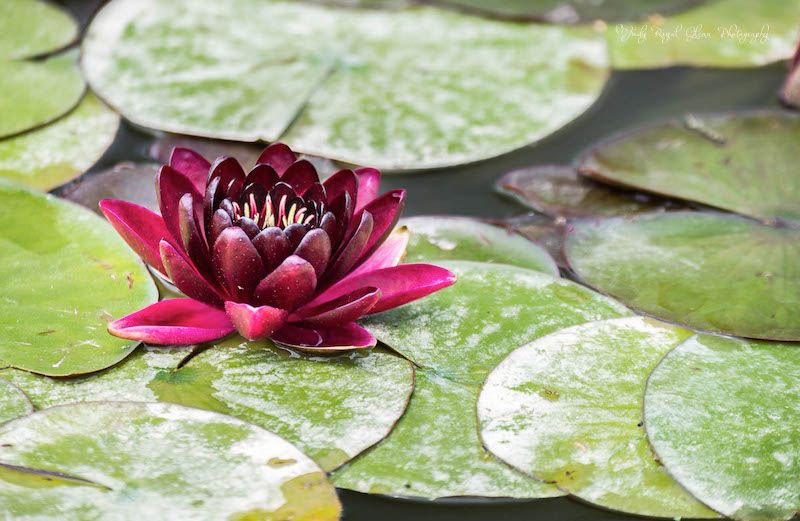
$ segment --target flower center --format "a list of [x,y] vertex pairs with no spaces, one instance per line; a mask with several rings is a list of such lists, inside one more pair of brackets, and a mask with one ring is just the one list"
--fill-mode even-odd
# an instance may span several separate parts
[[262,230],[274,226],[285,228],[293,224],[301,224],[309,228],[317,227],[317,213],[314,208],[309,208],[305,201],[298,197],[289,198],[286,194],[280,195],[276,202],[273,195],[268,195],[259,202],[253,193],[250,193],[248,198],[241,205],[237,202],[232,202],[234,222],[243,217],[253,220]]

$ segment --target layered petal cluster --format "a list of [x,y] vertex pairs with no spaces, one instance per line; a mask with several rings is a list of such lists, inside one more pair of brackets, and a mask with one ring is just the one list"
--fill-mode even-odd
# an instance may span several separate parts
[[322,183],[312,163],[298,158],[288,146],[277,142],[264,150],[253,169],[247,172],[231,157],[220,157],[212,164],[191,149],[175,148],[168,165],[161,166],[157,181],[160,215],[134,203],[106,199],[99,204],[109,222],[146,263],[172,282],[187,298],[164,300],[109,324],[109,331],[116,336],[161,345],[188,344],[212,341],[236,331],[250,340],[265,338],[300,349],[325,351],[371,347],[377,343],[371,334],[354,321],[365,315],[386,310],[428,295],[455,282],[454,274],[440,267],[423,264],[400,264],[408,239],[404,231],[393,232],[404,204],[405,192],[399,189],[378,195],[380,172],[370,168],[341,170]]

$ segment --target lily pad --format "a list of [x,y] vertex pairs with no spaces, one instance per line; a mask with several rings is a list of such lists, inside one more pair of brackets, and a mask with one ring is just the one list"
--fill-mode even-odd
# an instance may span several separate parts
[[73,185],[66,188],[60,195],[65,198],[96,212],[101,213],[98,205],[101,200],[108,198],[129,201],[143,206],[157,212],[159,211],[155,188],[156,176],[160,166],[156,164],[123,162],[96,174],[82,177]]
[[545,249],[551,256],[559,268],[567,268],[567,263],[563,254],[563,246],[564,236],[566,229],[566,224],[565,220],[560,218],[555,219],[542,215],[532,214],[511,218],[501,222],[503,225],[512,229],[517,233]]
[[687,341],[666,356],[650,377],[644,401],[647,434],[654,449],[667,471],[693,495],[724,515],[743,521],[787,520],[800,510],[800,422],[800,349],[797,345],[750,341],[706,335],[699,335]]
[[[180,0],[166,4],[153,0],[113,0],[95,16],[84,42],[83,66],[93,88],[133,123],[156,129],[200,136],[247,141],[280,139],[301,152],[386,169],[420,169],[464,163],[496,156],[543,138],[579,115],[598,97],[608,75],[606,48],[602,36],[589,29],[530,25],[493,21],[427,6],[395,10],[358,9],[294,2]],[[273,20],[269,31],[263,30],[263,20]]]
[[797,21],[800,17],[800,4],[794,0],[772,0],[765,2],[754,2],[750,0],[713,0],[690,10],[665,17],[652,17],[646,23],[628,25],[622,24],[610,27],[607,34],[613,67],[619,69],[661,68],[677,65],[688,65],[702,67],[749,67],[763,65],[789,58],[793,53],[797,39]]
[[659,211],[677,207],[678,204],[650,195],[612,188],[607,185],[598,183],[579,175],[572,166],[545,165],[520,169],[510,172],[499,179],[496,184],[497,191],[538,212],[554,217],[575,218],[601,216],[631,215],[651,211]]
[[628,311],[615,302],[568,281],[530,270],[505,265],[460,261],[441,263],[457,274],[459,281],[452,287],[395,310],[376,315],[364,323],[379,339],[417,363],[417,386],[406,413],[386,440],[336,473],[333,478],[337,486],[365,492],[432,498],[453,496],[548,497],[559,494],[554,487],[517,474],[491,456],[482,448],[477,429],[476,405],[479,387],[491,369],[510,352],[521,345],[560,328],[589,321],[624,316]]
[[641,317],[631,317],[574,326],[552,334],[516,350],[494,369],[484,384],[478,403],[482,439],[488,450],[517,469],[550,483],[584,500],[605,508],[643,516],[674,518],[713,518],[719,516],[697,501],[675,482],[655,460],[643,429],[642,398],[648,375],[666,353],[693,334],[689,331]]
[[74,41],[78,34],[78,27],[76,22],[66,10],[50,3],[38,0],[4,0],[0,8],[0,59],[20,59],[40,55],[64,47]]
[[429,216],[420,216],[402,219],[399,224],[405,227],[411,232],[405,262],[425,262],[445,260],[464,260],[508,264],[530,269],[558,277],[559,271],[554,261],[544,249],[512,231],[474,219],[463,217]]
[[12,180],[40,190],[50,190],[82,174],[99,159],[113,142],[119,126],[120,117],[108,108],[92,94],[87,94],[76,108],[66,116],[55,122],[42,128],[0,141],[0,177]]
[[327,471],[333,470],[384,438],[404,412],[414,386],[413,368],[409,362],[387,352],[375,351],[365,356],[338,358],[307,358],[271,346],[264,342],[246,342],[237,336],[212,346],[178,367],[190,352],[185,349],[140,349],[124,362],[104,372],[80,378],[54,380],[12,369],[0,370],[0,378],[6,378],[26,391],[38,409],[73,402],[100,400],[159,401],[176,403],[232,415],[275,432],[298,446]]
[[16,386],[5,380],[0,377],[0,424],[19,417],[24,416],[33,412],[33,405],[24,392]]
[[677,12],[701,3],[705,0],[533,0],[505,0],[497,2],[488,2],[484,0],[440,0],[439,3],[461,8],[483,14],[518,20],[544,21],[554,23],[576,23],[596,20],[613,21],[639,20],[651,16]]
[[570,281],[534,271],[505,265],[460,261],[440,262],[458,276],[458,282],[449,288],[404,306],[368,317],[363,323],[377,338],[421,367],[432,369],[439,375],[475,385],[482,384],[487,374],[514,349],[535,339],[568,326],[627,315],[629,311],[617,302]]
[[[51,408],[8,423],[0,427],[0,458],[4,465],[0,471],[0,512],[4,517],[29,519],[80,518],[221,519],[256,519],[334,520],[339,518],[341,508],[334,490],[319,467],[295,447],[272,433],[228,416],[170,404],[123,402],[91,402]],[[35,480],[44,473],[49,474],[49,480]]]
[[800,117],[784,112],[759,112],[739,114],[700,116],[689,115],[682,121],[673,121],[618,136],[595,147],[584,154],[580,166],[580,172],[602,181],[698,202],[762,219],[800,220],[800,172],[795,162],[796,145],[800,132]]
[[749,219],[727,214],[675,212],[631,218],[614,218],[593,222],[576,222],[567,237],[565,251],[570,265],[580,279],[642,312],[694,328],[738,336],[777,340],[800,340],[800,284],[795,261],[800,255],[800,229],[766,226]]
[[62,376],[96,371],[115,364],[131,353],[137,343],[113,337],[106,332],[106,323],[111,319],[128,314],[156,301],[157,291],[144,265],[104,220],[82,207],[0,180],[0,288],[3,304],[0,308],[0,360],[14,367],[52,376]]
[[85,84],[76,62],[77,52],[69,52],[41,61],[33,62],[0,60],[0,114],[4,114],[0,121],[0,138],[23,132],[52,121],[67,113],[79,102],[85,91]]

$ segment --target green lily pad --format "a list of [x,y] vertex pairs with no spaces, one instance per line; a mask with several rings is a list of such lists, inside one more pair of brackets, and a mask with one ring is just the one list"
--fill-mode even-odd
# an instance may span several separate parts
[[675,518],[711,518],[719,516],[697,501],[675,482],[655,460],[642,425],[642,398],[648,375],[666,353],[693,334],[689,331],[641,317],[630,317],[575,326],[552,334],[516,350],[494,369],[484,384],[478,403],[482,440],[488,450],[517,469],[556,485],[562,490],[601,507],[643,516]]
[[569,263],[580,279],[636,309],[671,322],[676,322],[694,328],[738,336],[776,340],[800,340],[800,285],[795,262],[800,254],[800,231],[796,229],[766,226],[752,220],[728,214],[675,212],[631,218],[614,218],[593,222],[577,222],[567,237],[565,250]]
[[159,208],[156,195],[155,184],[156,175],[159,169],[158,164],[124,162],[96,174],[82,177],[74,184],[66,188],[60,195],[65,198],[96,212],[101,213],[98,205],[100,201],[107,198],[124,200],[136,203],[157,212]]
[[612,139],[589,150],[581,159],[580,172],[599,180],[697,202],[763,219],[800,220],[800,174],[794,158],[800,130],[800,117],[784,112],[759,112],[741,114],[702,116],[688,116],[682,121],[674,121],[635,131]]
[[627,25],[623,24],[610,27],[607,34],[612,63],[616,69],[635,69],[667,67],[677,65],[688,65],[702,67],[751,67],[787,59],[793,55],[797,39],[797,21],[800,17],[800,4],[794,0],[772,0],[765,2],[754,2],[750,0],[713,0],[690,10],[665,17],[654,17],[644,23]]
[[631,215],[645,212],[670,209],[679,205],[669,201],[646,194],[612,188],[580,176],[572,166],[546,165],[520,169],[510,172],[499,179],[496,184],[497,191],[538,212],[554,217],[575,218],[603,216]]
[[444,5],[450,5],[483,14],[518,20],[532,20],[556,23],[576,23],[596,20],[613,21],[638,20],[654,15],[677,12],[701,3],[705,0],[532,0],[505,0],[497,2],[488,2],[484,0],[439,0]]
[[186,349],[139,349],[124,362],[104,372],[80,378],[55,380],[12,369],[0,370],[0,378],[6,378],[26,391],[38,409],[61,404],[97,400],[152,401],[170,402],[228,414],[275,432],[298,446],[327,471],[333,470],[384,438],[404,412],[414,386],[413,368],[409,362],[387,352],[375,351],[366,356],[337,358],[307,358],[270,346],[264,342],[246,342],[237,336],[212,346],[179,367],[188,354]]
[[534,271],[505,265],[460,261],[439,263],[455,273],[459,279],[455,285],[422,299],[398,308],[371,316],[363,322],[377,338],[422,367],[432,369],[440,375],[479,386],[491,370],[514,349],[535,339],[568,326],[627,315],[629,311],[617,302],[570,281]]
[[687,341],[666,356],[650,377],[644,400],[644,410],[647,434],[654,449],[667,471],[693,495],[724,515],[743,521],[787,520],[800,510],[800,422],[800,350],[797,345],[750,341],[706,335],[699,335]]
[[513,470],[486,452],[482,447],[476,431],[477,420],[475,410],[478,387],[463,384],[438,376],[434,372],[423,369],[417,371],[416,386],[408,409],[387,439],[363,455],[333,474],[332,480],[337,487],[369,493],[406,497],[436,498],[462,496],[536,498],[553,497],[563,495],[556,487],[529,478]]
[[336,473],[333,478],[337,486],[365,492],[432,498],[455,496],[527,497],[549,497],[559,494],[555,488],[514,472],[483,450],[477,431],[476,405],[479,388],[489,371],[513,349],[555,330],[588,321],[624,316],[628,311],[615,302],[571,282],[534,271],[506,265],[459,261],[440,263],[456,273],[459,279],[455,285],[411,304],[372,317],[364,323],[379,339],[417,364],[417,386],[406,413],[386,440]]
[[59,120],[42,128],[0,141],[0,177],[43,190],[50,190],[82,174],[99,159],[113,142],[119,126],[120,117],[108,108],[91,93],[86,95],[80,103],[71,113]]
[[402,219],[399,224],[410,230],[410,235],[405,262],[423,262],[447,260],[464,260],[508,264],[539,271],[556,277],[560,274],[554,261],[544,249],[510,230],[504,229],[475,219],[463,217],[429,216],[419,216]]
[[111,366],[124,358],[134,349],[136,342],[115,338],[107,333],[106,324],[109,320],[131,313],[156,301],[157,291],[144,265],[103,219],[79,206],[0,180],[0,283],[0,293],[4,301],[0,309],[0,359],[13,367],[48,375],[61,376],[92,372]]
[[559,268],[567,268],[567,263],[563,254],[563,244],[566,227],[566,223],[564,219],[553,219],[547,216],[536,214],[531,214],[508,219],[503,222],[504,226],[511,228],[517,233],[545,249],[551,256]]
[[[0,429],[0,459],[4,465],[0,473],[0,512],[4,517],[37,520],[61,518],[178,519],[216,520],[221,519],[259,519],[338,520],[341,508],[334,490],[319,467],[295,447],[272,433],[228,416],[169,404],[124,402],[90,402],[51,408],[5,424]],[[51,479],[38,479],[45,472]]]
[[[608,75],[606,47],[602,36],[590,29],[541,26],[492,21],[431,7],[392,10],[358,9],[294,2],[243,0],[222,3],[211,0],[180,0],[166,4],[153,0],[113,0],[94,18],[84,42],[83,67],[93,88],[131,121],[146,127],[192,135],[247,141],[285,141],[297,151],[385,169],[419,169],[463,163],[496,156],[540,139],[580,115],[598,96]],[[266,32],[262,20],[275,21]]]
[[0,424],[19,417],[24,416],[33,412],[33,405],[24,392],[16,386],[6,380],[0,378]]
[[70,111],[79,101],[85,92],[85,84],[76,62],[77,52],[70,52],[42,61],[33,62],[21,61],[0,61],[0,114],[4,114],[0,121],[0,138],[20,133],[50,122]]
[[78,27],[76,22],[66,10],[50,3],[38,0],[4,0],[0,8],[0,59],[20,59],[40,55],[64,47],[74,41],[78,34]]

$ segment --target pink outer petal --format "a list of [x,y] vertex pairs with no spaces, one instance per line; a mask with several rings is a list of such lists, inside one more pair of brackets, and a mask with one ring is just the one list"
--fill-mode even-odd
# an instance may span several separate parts
[[214,283],[210,281],[196,269],[184,254],[169,244],[166,240],[162,240],[160,245],[161,257],[169,278],[176,287],[187,296],[193,299],[213,305],[222,305],[224,300],[221,292]]
[[261,154],[257,161],[257,164],[266,164],[270,166],[281,176],[296,160],[296,156],[292,150],[286,145],[282,143],[273,143],[266,148]]
[[181,173],[191,181],[198,193],[204,194],[211,164],[201,155],[193,150],[181,147],[174,147],[171,153],[169,161],[169,166]]
[[286,325],[270,337],[273,341],[299,350],[321,354],[360,349],[371,348],[375,346],[377,342],[373,335],[367,330],[355,323],[351,322],[335,328],[304,328],[291,325]]
[[369,272],[398,265],[405,256],[407,246],[410,236],[408,229],[404,227],[400,227],[395,229],[392,233],[380,247],[366,260],[348,275],[344,280]]
[[371,314],[393,308],[421,298],[455,283],[456,277],[452,272],[438,266],[423,264],[403,264],[393,267],[380,269],[354,276],[350,276],[335,284],[318,295],[308,304],[309,307],[316,306],[364,287],[374,287],[381,290],[381,298],[378,302],[369,312]]
[[356,205],[356,212],[358,212],[378,196],[381,173],[379,170],[372,168],[359,168],[354,171],[358,179],[358,187]]
[[285,310],[268,306],[254,307],[246,304],[227,301],[225,304],[225,310],[237,331],[240,335],[249,340],[256,340],[266,338],[282,327],[288,314]]
[[366,314],[380,300],[380,289],[365,287],[333,300],[314,307],[303,306],[290,317],[290,322],[297,322],[304,327],[335,327],[356,320]]
[[113,227],[128,244],[144,261],[162,274],[166,274],[165,269],[162,263],[159,248],[160,241],[171,236],[167,229],[161,216],[142,206],[126,201],[105,199],[99,202],[99,207]]
[[396,226],[405,204],[405,198],[406,194],[405,190],[393,190],[382,195],[365,206],[363,211],[371,213],[373,218],[374,224],[371,235],[364,249],[364,258],[370,255],[381,245]]
[[214,341],[234,332],[234,327],[227,315],[223,310],[192,299],[185,298],[160,301],[132,314],[109,323],[108,330],[113,336],[159,345],[183,345]]

